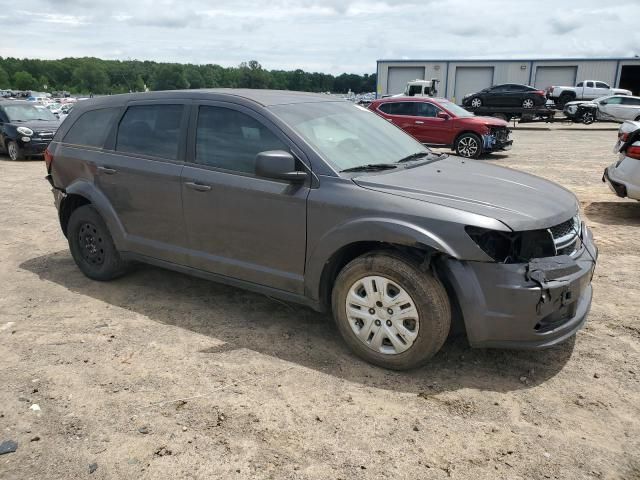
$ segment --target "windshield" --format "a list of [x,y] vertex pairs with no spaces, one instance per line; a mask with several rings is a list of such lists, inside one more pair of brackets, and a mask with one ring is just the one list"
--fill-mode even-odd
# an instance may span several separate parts
[[304,103],[274,106],[270,109],[306,140],[326,160],[339,171],[365,165],[386,164],[395,162],[416,153],[429,153],[430,150],[399,129],[374,113],[362,107],[346,102],[322,102],[320,103]]
[[56,117],[48,109],[27,104],[21,105],[5,105],[4,109],[10,121],[17,122],[35,120],[50,120],[57,121]]
[[451,102],[447,101],[440,101],[439,104],[444,108],[457,117],[472,117],[476,115],[459,106]]

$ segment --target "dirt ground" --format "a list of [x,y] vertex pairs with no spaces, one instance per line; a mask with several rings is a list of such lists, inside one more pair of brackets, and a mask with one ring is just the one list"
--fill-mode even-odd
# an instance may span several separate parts
[[540,353],[470,349],[463,338],[451,339],[427,367],[406,373],[385,371],[362,362],[348,351],[328,317],[262,296],[155,268],[142,267],[110,284],[88,281],[74,265],[59,227],[42,161],[12,162],[0,156],[0,441],[16,440],[17,452],[0,456],[0,479],[140,478],[407,479],[640,479],[640,203],[616,198],[600,180],[603,168],[614,161],[615,127],[594,125],[589,128],[574,126],[535,127],[516,131],[513,151],[482,160],[523,170],[557,181],[575,192],[600,249],[593,305],[587,326],[571,342]]

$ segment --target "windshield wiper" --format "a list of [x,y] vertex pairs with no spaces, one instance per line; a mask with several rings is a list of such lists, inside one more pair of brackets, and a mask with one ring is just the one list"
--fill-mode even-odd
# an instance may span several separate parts
[[400,159],[395,163],[400,163],[412,161],[429,155],[433,152],[416,152]]
[[379,164],[367,164],[349,168],[340,171],[343,172],[371,171],[384,170],[397,168],[398,165],[385,163]]

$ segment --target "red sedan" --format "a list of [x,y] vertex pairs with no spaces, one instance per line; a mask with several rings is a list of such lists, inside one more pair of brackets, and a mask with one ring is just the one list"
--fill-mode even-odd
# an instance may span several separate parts
[[369,109],[401,128],[421,142],[428,145],[450,147],[460,156],[468,158],[476,158],[485,153],[510,149],[513,142],[510,138],[510,132],[507,122],[496,118],[476,116],[459,106],[443,98],[419,97],[389,97],[376,100],[370,104]]

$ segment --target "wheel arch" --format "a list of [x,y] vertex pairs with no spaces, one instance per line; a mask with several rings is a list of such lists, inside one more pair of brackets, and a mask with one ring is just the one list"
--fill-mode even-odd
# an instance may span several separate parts
[[457,143],[460,138],[461,137],[466,134],[472,134],[478,137],[480,141],[480,145],[482,149],[483,146],[482,137],[483,136],[475,131],[469,129],[465,129],[457,133],[455,137],[454,138],[452,145],[451,144],[452,149],[455,149]]
[[115,244],[118,249],[123,249],[123,245],[125,240],[125,232],[123,226],[118,217],[115,210],[108,199],[94,184],[84,180],[78,180],[65,188],[65,196],[61,204],[59,213],[61,226],[66,236],[66,228],[71,215],[78,207],[88,204],[93,205],[105,222]]
[[429,262],[433,256],[458,257],[455,251],[439,237],[419,227],[402,222],[374,220],[360,220],[337,228],[327,234],[316,243],[317,246],[308,257],[305,278],[306,295],[325,311],[330,304],[331,293],[335,279],[344,266],[354,259],[367,253],[378,250],[388,250],[409,257],[418,263]]

